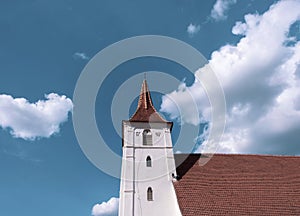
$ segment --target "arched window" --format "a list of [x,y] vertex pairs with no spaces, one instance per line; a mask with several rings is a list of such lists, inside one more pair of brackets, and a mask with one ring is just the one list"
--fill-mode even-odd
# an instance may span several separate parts
[[153,192],[151,187],[148,187],[147,192],[147,200],[149,201],[153,201]]
[[152,134],[150,130],[149,129],[145,129],[143,132],[143,145],[152,145]]
[[146,165],[147,167],[151,167],[152,165],[151,157],[149,156],[147,156],[146,161]]

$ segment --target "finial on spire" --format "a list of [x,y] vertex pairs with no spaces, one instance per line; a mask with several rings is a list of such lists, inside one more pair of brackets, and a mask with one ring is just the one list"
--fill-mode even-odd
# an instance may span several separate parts
[[144,72],[144,80],[146,80],[146,72]]

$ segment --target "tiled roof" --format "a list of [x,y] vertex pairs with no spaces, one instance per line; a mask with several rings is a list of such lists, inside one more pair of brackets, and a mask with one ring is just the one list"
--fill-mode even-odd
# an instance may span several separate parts
[[142,85],[139,99],[138,104],[137,110],[136,111],[130,119],[129,121],[132,122],[158,122],[171,123],[169,122],[168,122],[162,118],[153,106],[151,97],[146,80],[144,80]]
[[[201,165],[199,160],[200,154],[193,154],[189,156],[181,154],[175,154],[175,161],[179,178],[174,184],[180,208],[184,216],[215,215],[300,215],[300,157],[292,156],[274,156],[215,154],[205,165]],[[186,156],[188,158],[182,163],[181,163]]]

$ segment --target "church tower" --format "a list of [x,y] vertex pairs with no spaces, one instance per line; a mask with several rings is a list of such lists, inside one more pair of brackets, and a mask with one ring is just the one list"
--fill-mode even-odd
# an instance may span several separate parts
[[164,215],[181,216],[181,214],[172,181],[174,181],[176,176],[176,172],[171,138],[172,122],[168,122],[162,118],[153,106],[151,96],[145,79],[142,86],[136,111],[130,119],[122,122],[123,132],[123,141],[122,145],[123,151],[122,168],[120,190],[119,216],[143,216]]

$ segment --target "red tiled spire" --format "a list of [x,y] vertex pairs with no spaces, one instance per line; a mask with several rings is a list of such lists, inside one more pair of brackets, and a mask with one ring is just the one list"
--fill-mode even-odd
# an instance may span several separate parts
[[167,123],[167,121],[162,118],[153,106],[151,97],[146,80],[144,80],[142,85],[140,95],[136,112],[133,115],[130,119],[129,121],[134,122],[162,122]]
[[144,80],[142,84],[139,100],[138,104],[138,108],[141,107],[145,109],[147,109],[151,107],[153,107],[151,96],[150,94],[146,80]]

